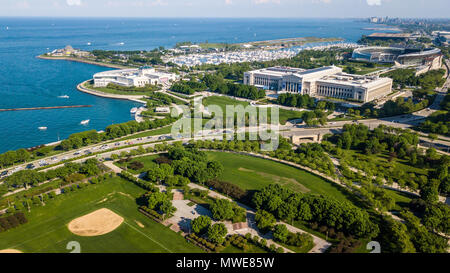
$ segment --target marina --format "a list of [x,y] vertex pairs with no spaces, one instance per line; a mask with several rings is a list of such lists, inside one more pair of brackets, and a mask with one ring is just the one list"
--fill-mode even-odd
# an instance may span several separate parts
[[226,52],[214,53],[181,55],[164,59],[164,62],[168,63],[171,62],[181,66],[193,67],[193,66],[205,64],[213,64],[215,65],[224,63],[229,64],[233,63],[252,62],[259,62],[270,61],[280,59],[291,58],[298,54],[301,50],[326,50],[333,47],[346,48],[356,48],[360,46],[354,43],[340,42],[327,42],[325,43],[320,43],[316,45],[310,44],[302,46],[287,48],[272,50],[263,50],[265,49]]

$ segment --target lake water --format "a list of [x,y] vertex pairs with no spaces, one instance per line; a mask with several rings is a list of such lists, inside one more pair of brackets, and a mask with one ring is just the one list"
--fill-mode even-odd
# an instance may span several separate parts
[[[232,43],[284,38],[313,36],[318,37],[338,37],[354,43],[363,35],[374,32],[362,29],[373,25],[346,19],[120,19],[0,18],[0,109],[11,108],[74,105],[93,105],[87,108],[7,112],[0,112],[0,152],[30,147],[63,139],[73,133],[92,129],[101,130],[110,124],[124,122],[133,118],[129,112],[131,108],[140,104],[127,101],[101,98],[76,91],[76,84],[91,78],[92,74],[109,69],[86,64],[72,62],[36,59],[36,56],[53,49],[62,48],[69,44],[76,48],[87,50],[99,49],[120,50],[150,50],[159,46],[169,48],[182,41],[203,42],[223,42]],[[92,121],[86,126],[80,125],[80,121],[88,119]],[[39,126],[49,127],[47,131],[38,131]],[[69,95],[69,99],[57,98],[62,95]]]

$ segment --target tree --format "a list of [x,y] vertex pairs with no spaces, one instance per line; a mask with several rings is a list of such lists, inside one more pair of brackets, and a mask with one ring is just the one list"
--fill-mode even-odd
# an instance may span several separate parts
[[207,236],[211,242],[218,244],[222,244],[224,242],[226,234],[228,233],[227,229],[223,223],[216,223],[208,228],[207,235]]
[[206,232],[207,232],[211,224],[211,218],[207,216],[203,215],[198,217],[191,222],[192,232],[196,233],[197,234],[202,234]]
[[275,240],[284,243],[286,243],[287,239],[288,239],[289,231],[285,225],[281,224],[279,225],[277,225],[274,227],[273,236]]
[[164,214],[165,218],[172,214],[176,211],[176,208],[173,206],[171,201],[169,200],[164,200],[160,206],[160,211]]
[[427,202],[432,203],[436,203],[439,199],[438,189],[439,185],[439,180],[432,179],[427,185],[423,186],[420,192],[420,194],[421,198]]
[[276,220],[274,216],[270,213],[266,211],[262,210],[258,210],[255,215],[255,220],[257,224],[258,230],[259,228],[262,232],[266,232],[270,231],[273,226],[276,222]]
[[211,204],[210,209],[211,211],[214,219],[222,221],[223,220],[227,220],[233,218],[234,214],[233,205],[233,203],[225,199],[217,199]]
[[381,242],[383,246],[385,252],[392,253],[412,253],[416,252],[416,251],[412,242],[410,236],[406,227],[403,223],[396,221],[390,218],[384,218],[380,226],[380,232]]

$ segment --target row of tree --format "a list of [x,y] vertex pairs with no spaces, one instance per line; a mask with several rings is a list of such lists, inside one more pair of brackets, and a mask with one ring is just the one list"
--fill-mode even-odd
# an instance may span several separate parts
[[336,107],[335,103],[328,101],[320,100],[322,101],[317,101],[312,97],[306,94],[303,95],[299,94],[287,93],[283,93],[278,95],[276,102],[277,103],[284,106],[304,108],[315,110],[315,109],[324,110],[328,110],[333,111]]
[[39,172],[35,170],[23,170],[15,173],[7,177],[4,181],[5,184],[12,188],[19,188],[27,186],[35,186],[42,182],[50,180],[55,178],[59,178],[64,179],[75,173],[79,173],[88,176],[93,176],[99,174],[101,171],[98,166],[99,162],[95,159],[89,159],[82,163],[67,163],[62,167],[57,168],[49,170],[45,172]]
[[262,229],[270,227],[274,218],[266,214],[274,214],[276,218],[286,220],[290,222],[297,220],[308,222],[317,222],[328,227],[333,227],[334,229],[359,238],[373,238],[377,236],[379,231],[378,226],[370,220],[369,214],[363,210],[347,202],[338,201],[329,197],[296,193],[277,184],[270,185],[257,192],[253,196],[252,201],[254,208],[267,212],[260,218],[263,221],[273,220],[266,225],[262,225]]
[[256,88],[255,86],[241,84],[237,84],[226,80],[224,78],[221,74],[205,74],[202,80],[210,91],[226,95],[254,100],[264,98],[266,94],[264,90]]

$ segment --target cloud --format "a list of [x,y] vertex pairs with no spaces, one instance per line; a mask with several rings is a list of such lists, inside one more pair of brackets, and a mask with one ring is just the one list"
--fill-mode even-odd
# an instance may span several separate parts
[[366,0],[367,4],[370,6],[380,6],[381,4],[381,0]]
[[281,2],[281,0],[253,0],[252,2],[257,5],[262,4],[266,4],[271,3],[280,4]]
[[[107,7],[118,8],[124,8],[128,7],[139,8],[151,7],[162,6],[167,6],[168,2],[161,0],[154,0],[152,1],[108,1],[106,4]],[[191,6],[192,4],[193,3],[189,2],[185,4],[187,6]]]
[[66,0],[67,5],[70,6],[80,6],[82,5],[82,1],[80,0]]

